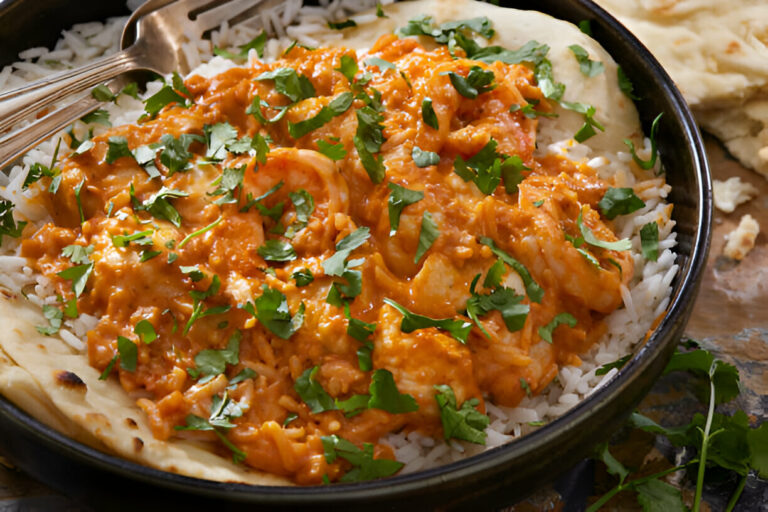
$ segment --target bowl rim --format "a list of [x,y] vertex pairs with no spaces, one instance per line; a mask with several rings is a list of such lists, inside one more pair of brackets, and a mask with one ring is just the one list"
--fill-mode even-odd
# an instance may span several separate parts
[[[666,72],[641,42],[607,12],[589,0],[571,0],[570,4],[579,9],[589,11],[594,21],[626,41],[637,55],[637,59],[644,60],[675,110],[689,146],[697,189],[697,224],[687,260],[678,272],[666,315],[627,364],[602,386],[558,418],[521,438],[455,462],[416,472],[367,482],[326,486],[296,487],[266,486],[212,481],[159,470],[92,448],[49,427],[25,412],[4,396],[0,394],[0,420],[10,422],[51,448],[95,468],[152,485],[189,493],[200,493],[234,501],[268,504],[319,504],[331,505],[341,502],[369,501],[400,496],[405,497],[426,487],[441,486],[479,477],[484,473],[496,471],[500,465],[549,444],[566,430],[584,427],[590,416],[608,406],[630,385],[634,378],[648,371],[658,351],[670,348],[671,341],[663,335],[685,320],[695,298],[695,293],[706,262],[711,233],[712,203],[711,179],[703,141],[690,109]],[[544,4],[542,12],[552,12],[551,6]],[[622,60],[612,54],[615,60]]]

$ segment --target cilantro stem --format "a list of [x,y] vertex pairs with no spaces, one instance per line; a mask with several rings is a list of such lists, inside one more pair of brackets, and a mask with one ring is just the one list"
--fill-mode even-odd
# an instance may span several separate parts
[[608,502],[617,494],[626,490],[632,490],[637,486],[648,481],[660,478],[668,474],[676,472],[685,468],[698,462],[695,458],[687,463],[682,465],[672,467],[662,471],[618,485],[605,494],[601,498],[586,509],[586,512],[597,512],[604,505]]
[[715,403],[715,387],[713,377],[715,369],[715,363],[713,362],[709,372],[710,394],[708,411],[704,430],[697,478],[696,488],[692,512],[699,512],[701,503],[708,447],[710,439],[710,432],[714,413]]
[[202,234],[210,230],[219,224],[224,218],[220,215],[217,219],[210,224],[196,231],[189,234],[176,246],[180,249],[185,245],[193,238]]
[[746,483],[748,475],[744,474],[738,484],[736,489],[731,497],[725,510],[725,512],[731,512],[735,507],[739,500]]

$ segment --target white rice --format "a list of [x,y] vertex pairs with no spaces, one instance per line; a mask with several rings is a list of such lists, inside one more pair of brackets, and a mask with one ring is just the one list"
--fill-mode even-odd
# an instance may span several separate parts
[[[629,354],[646,333],[653,321],[663,313],[670,300],[671,283],[678,270],[673,249],[676,244],[676,235],[665,199],[671,188],[659,179],[656,186],[638,187],[646,206],[634,214],[615,219],[616,236],[631,238],[633,246],[635,274],[629,287],[621,287],[623,307],[606,318],[608,332],[602,341],[582,356],[582,365],[562,367],[553,383],[538,396],[524,398],[516,408],[501,407],[486,401],[486,410],[490,418],[486,447],[460,441],[442,442],[415,432],[392,434],[383,440],[394,448],[397,459],[406,464],[402,472],[413,472],[453,461],[508,442],[563,414],[613,378],[618,372],[615,368],[601,376],[595,373],[599,367]],[[210,77],[233,66],[232,61],[212,56],[213,46],[232,49],[253,39],[264,29],[279,36],[267,41],[264,58],[274,58],[293,40],[314,47],[321,38],[343,37],[341,33],[329,31],[326,22],[346,19],[355,13],[376,6],[376,0],[320,0],[320,7],[302,6],[302,0],[287,0],[273,9],[236,26],[223,25],[206,41],[187,41],[182,48],[189,63],[200,66],[195,72]],[[102,22],[80,24],[65,32],[52,50],[40,47],[26,50],[19,54],[20,61],[0,70],[0,90],[9,90],[62,69],[75,67],[118,50],[120,31],[127,18],[115,18]],[[540,145],[542,153],[566,154],[572,160],[584,162],[596,169],[602,178],[611,177],[616,187],[637,187],[642,181],[630,170],[631,155],[626,152],[593,156],[590,148],[571,139],[559,140],[555,125],[541,122]],[[12,168],[7,177],[0,173],[0,197],[14,201],[17,217],[38,224],[47,218],[47,211],[28,201],[36,192],[21,190],[21,185],[33,162],[49,163],[61,133],[25,155],[23,163]],[[0,258],[0,286],[15,292],[33,289],[26,297],[37,305],[55,302],[55,292],[45,277],[33,274],[25,259],[18,256],[18,242],[4,237]],[[75,319],[66,319],[60,337],[77,351],[85,351],[83,337],[99,320],[88,314]],[[133,123],[143,112],[143,103],[121,94],[117,104],[104,104],[114,125]],[[647,261],[640,253],[640,228],[651,221],[658,221],[660,237],[658,261]],[[100,125],[87,126],[79,120],[73,127],[80,138],[91,127],[97,135],[107,129]],[[650,141],[646,138],[644,147],[637,152],[643,158],[650,157]],[[157,91],[162,84],[155,82],[147,84],[146,97]],[[362,23],[368,21],[372,15],[358,15],[353,18]],[[129,0],[128,7],[135,8],[141,1]],[[258,58],[252,50],[247,60]],[[649,173],[645,180],[656,179]]]

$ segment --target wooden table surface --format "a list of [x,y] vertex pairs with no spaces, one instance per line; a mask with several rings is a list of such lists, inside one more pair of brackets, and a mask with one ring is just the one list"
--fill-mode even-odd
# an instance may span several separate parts
[[[727,154],[715,138],[707,137],[706,144],[714,179],[723,180],[736,175],[759,189],[758,197],[729,214],[715,210],[711,249],[698,298],[686,332],[687,336],[697,340],[721,358],[739,368],[745,389],[735,405],[744,410],[756,420],[768,420],[768,242],[765,233],[759,236],[754,250],[739,264],[722,257],[725,235],[736,227],[742,215],[749,213],[768,231],[768,180],[744,168]],[[0,457],[0,511],[25,510],[67,511],[81,509],[78,505],[10,466]],[[677,416],[685,424],[698,406],[692,398],[679,390],[670,390],[676,385],[667,379],[659,382],[640,407],[641,411],[673,425]],[[663,458],[664,446],[659,446],[652,437],[631,434],[615,448],[619,455],[640,463],[658,458],[660,464],[669,463]],[[750,480],[737,510],[768,510],[768,484]],[[555,491],[550,490],[538,494],[526,502],[515,506],[514,510],[539,510],[547,508],[579,510],[579,504],[562,502]],[[721,510],[728,490],[710,489],[705,495],[713,510]],[[633,506],[631,496],[612,504],[611,509],[625,510]],[[598,493],[610,484],[598,470],[594,491]]]

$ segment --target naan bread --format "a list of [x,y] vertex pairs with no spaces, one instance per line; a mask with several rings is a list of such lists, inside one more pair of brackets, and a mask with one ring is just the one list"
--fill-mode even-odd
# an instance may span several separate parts
[[[34,326],[48,324],[39,309],[20,297],[15,299],[0,298],[0,318],[4,319],[4,334],[0,339],[0,392],[43,423],[91,446],[161,470],[218,481],[233,481],[264,485],[291,485],[288,480],[233,464],[229,458],[215,454],[210,446],[185,440],[158,441],[152,436],[145,414],[114,378],[100,381],[98,372],[88,364],[87,355],[77,352],[57,336],[47,337],[38,333]],[[501,8],[469,0],[422,0],[386,6],[388,16],[343,32],[345,39],[334,44],[366,49],[374,43],[372,39],[406,24],[409,19],[421,14],[432,14],[438,22],[484,16],[491,19],[498,33],[493,40],[482,44],[496,44],[515,50],[533,38],[552,47],[549,53],[556,80],[567,84],[564,100],[588,103],[597,107],[597,119],[605,125],[606,131],[590,139],[589,146],[598,151],[625,151],[624,138],[642,139],[642,133],[636,108],[619,90],[615,62],[597,43],[570,24],[539,13]],[[592,78],[584,77],[574,56],[567,46],[578,43],[589,52],[591,59],[603,62],[606,71]],[[583,116],[558,107],[559,119],[542,121],[560,126],[564,138],[571,137],[583,123]]]
[[594,0],[615,16],[646,45],[671,76],[692,108],[702,128],[714,134],[724,142],[730,152],[746,166],[768,177],[768,2],[763,0]]

